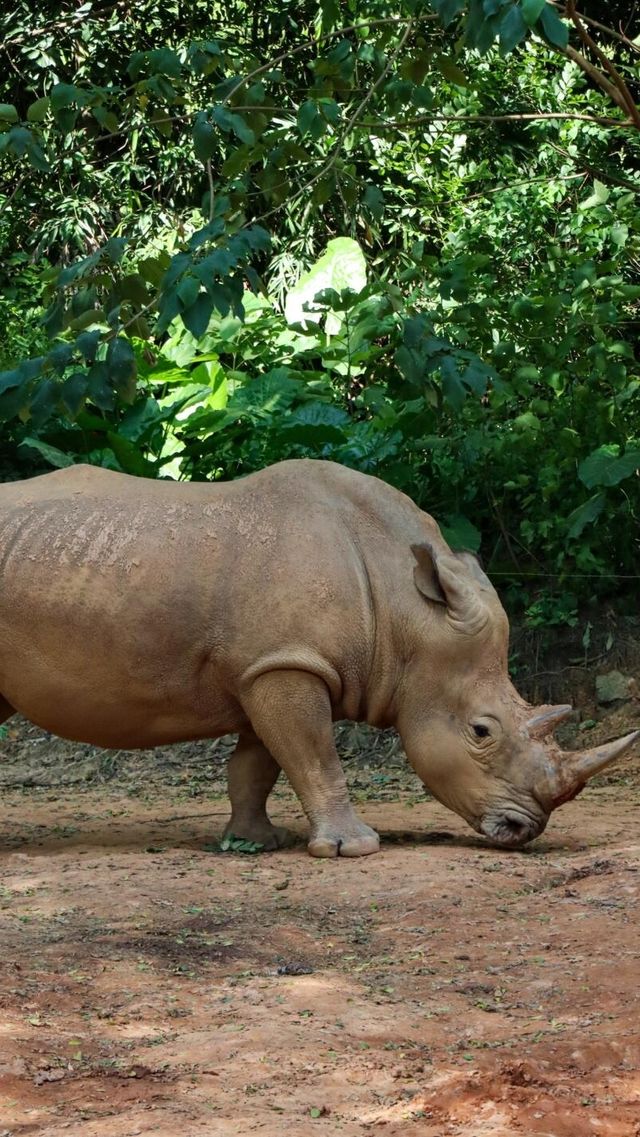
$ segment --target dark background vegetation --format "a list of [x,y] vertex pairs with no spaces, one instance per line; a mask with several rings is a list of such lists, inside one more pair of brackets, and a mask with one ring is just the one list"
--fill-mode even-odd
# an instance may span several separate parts
[[[326,457],[377,475],[400,487],[436,517],[453,543],[479,550],[513,611],[524,611],[529,627],[576,624],[578,611],[636,596],[639,570],[640,387],[637,350],[640,315],[640,118],[637,113],[639,20],[625,4],[601,5],[585,0],[579,8],[535,0],[278,3],[31,3],[19,0],[0,19],[0,438],[2,478],[12,478],[82,460],[148,477],[228,479],[290,456]],[[303,304],[319,291],[313,315],[305,319]]]

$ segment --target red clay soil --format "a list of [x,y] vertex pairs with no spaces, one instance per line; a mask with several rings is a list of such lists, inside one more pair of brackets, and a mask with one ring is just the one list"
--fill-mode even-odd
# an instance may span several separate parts
[[[499,852],[475,838],[453,814],[403,791],[396,802],[361,803],[360,811],[385,837],[381,854],[362,860],[313,861],[300,845],[268,856],[241,856],[211,851],[227,816],[225,801],[185,802],[173,787],[142,803],[115,790],[6,793],[0,830],[0,1133],[4,1137],[195,1137],[339,1135],[512,1137],[640,1137],[640,945],[638,934],[640,875],[640,781],[635,759],[616,783],[587,791],[555,815],[545,835],[525,853]],[[277,799],[276,819],[304,831],[298,805],[287,792]]]

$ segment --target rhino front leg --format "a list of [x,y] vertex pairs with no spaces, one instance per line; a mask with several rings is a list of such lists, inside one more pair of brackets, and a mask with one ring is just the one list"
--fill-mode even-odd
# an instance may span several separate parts
[[345,777],[335,748],[329,692],[321,679],[310,673],[291,671],[275,671],[259,676],[253,683],[243,703],[254,729],[278,764],[285,772],[301,802],[310,824],[309,853],[316,857],[361,856],[377,852],[380,839],[376,832],[357,817],[350,802]]
[[263,845],[266,850],[279,849],[287,840],[287,830],[273,825],[266,812],[267,799],[280,773],[280,767],[259,739],[251,731],[240,735],[228,767],[228,788],[232,809],[232,816],[225,829],[225,835],[231,834]]

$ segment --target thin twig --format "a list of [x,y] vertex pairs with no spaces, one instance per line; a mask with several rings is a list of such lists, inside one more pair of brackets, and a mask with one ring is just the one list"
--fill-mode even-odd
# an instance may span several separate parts
[[329,159],[320,171],[302,187],[298,194],[306,192],[321,178],[325,176],[335,165],[345,141],[367,105],[388,74],[403,48],[413,28],[413,24],[409,22],[401,39],[394,51],[389,57],[384,68],[376,81],[367,92],[347,122],[337,139],[332,149]]
[[26,179],[27,174],[23,174],[18,180],[14,188],[4,201],[0,207],[0,218],[8,208]]
[[209,207],[209,223],[211,223],[213,219],[214,209],[214,198],[215,196],[211,160],[207,158],[206,163],[210,194]]
[[[584,167],[584,172],[592,176],[633,191],[635,193],[640,193],[640,181],[635,183],[631,181],[617,176],[606,171],[599,170],[592,166],[581,156],[575,157],[568,151],[556,143],[548,141],[547,144],[558,153],[575,164],[579,160]],[[577,177],[583,174],[569,175],[567,177]]]
[[510,539],[509,534],[505,526],[496,501],[495,497],[489,489],[488,494],[489,500],[500,530],[502,534],[508,553],[513,563],[518,571],[518,575],[520,575],[520,564]]
[[[394,51],[389,57],[385,67],[376,81],[366,94],[344,127],[333,146],[328,157],[323,163],[319,171],[310,178],[288,201],[292,203],[307,193],[319,180],[327,175],[337,162],[342,149],[342,145],[363,111],[383,81],[396,60],[413,29],[413,22],[409,21],[402,37]],[[254,219],[253,223],[264,220],[280,210],[280,206],[276,206]]]
[[[286,59],[301,53],[311,45],[319,44],[338,35],[343,35],[376,26],[391,24],[399,26],[408,24],[413,25],[414,21],[412,17],[400,18],[396,16],[369,20],[354,24],[325,33],[315,38],[309,37],[302,43],[283,52],[243,77],[239,77],[238,81],[223,101],[223,105],[227,104],[237,91],[260,75],[270,70]],[[434,13],[420,16],[418,21],[437,20],[438,16]]]
[[494,194],[511,191],[542,181],[550,184],[557,181],[561,181],[576,180],[585,176],[584,170],[583,172],[568,174],[549,174],[537,175],[532,177],[515,183],[496,186],[487,189],[470,195],[464,198],[465,203],[478,198],[482,198]]

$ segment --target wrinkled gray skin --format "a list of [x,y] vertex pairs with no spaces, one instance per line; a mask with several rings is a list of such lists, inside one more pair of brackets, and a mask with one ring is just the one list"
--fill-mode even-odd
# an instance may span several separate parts
[[334,745],[332,720],[349,719],[398,728],[411,765],[437,798],[498,844],[518,846],[542,832],[553,807],[577,793],[588,777],[633,741],[635,734],[606,750],[562,758],[554,744],[541,741],[568,708],[531,709],[517,694],[507,675],[508,622],[496,593],[473,557],[452,554],[434,521],[407,498],[379,480],[324,462],[291,460],[235,482],[216,485],[152,482],[82,465],[0,488],[0,719],[18,711],[43,728],[67,738],[107,747],[136,748],[238,732],[239,740],[228,770],[232,817],[227,830],[274,849],[284,835],[270,823],[264,806],[281,768],[287,773],[310,822],[309,851],[315,856],[364,855],[378,850],[378,835],[354,814]]

